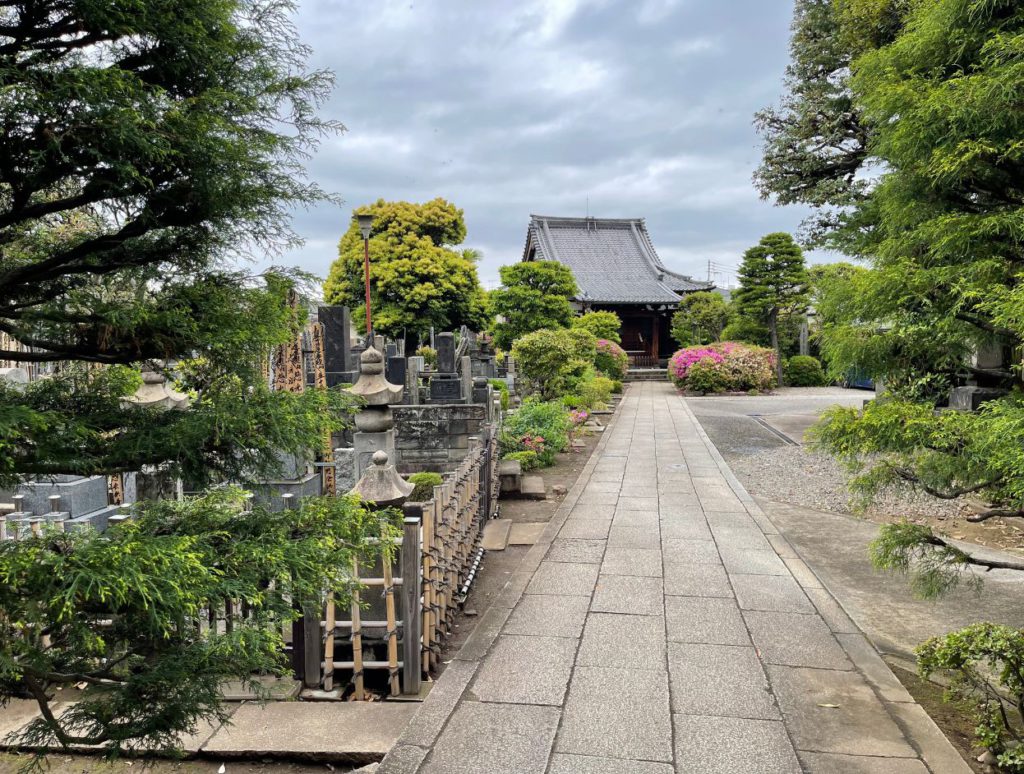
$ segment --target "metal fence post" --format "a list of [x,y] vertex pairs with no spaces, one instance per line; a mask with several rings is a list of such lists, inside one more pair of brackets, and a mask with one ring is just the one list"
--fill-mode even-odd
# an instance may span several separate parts
[[421,570],[422,564],[420,531],[422,519],[422,504],[410,503],[404,505],[403,537],[401,559],[402,589],[401,594],[403,629],[403,667],[402,682],[403,694],[419,695],[422,676],[421,659],[422,635],[421,629],[422,617],[422,591]]

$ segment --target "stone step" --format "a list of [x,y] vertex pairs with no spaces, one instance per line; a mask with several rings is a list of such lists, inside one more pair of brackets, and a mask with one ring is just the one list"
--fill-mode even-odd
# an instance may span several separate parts
[[523,473],[520,460],[505,459],[498,462],[498,469],[500,484],[500,491],[504,493],[516,493],[520,491]]
[[491,551],[497,551],[504,550],[508,544],[509,536],[512,525],[512,521],[507,519],[488,520],[484,526],[481,545],[484,550]]
[[525,499],[543,500],[546,499],[546,488],[542,476],[523,476],[520,491],[520,496]]

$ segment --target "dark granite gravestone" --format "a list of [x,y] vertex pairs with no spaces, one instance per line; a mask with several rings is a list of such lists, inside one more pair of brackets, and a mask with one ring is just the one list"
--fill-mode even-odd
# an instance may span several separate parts
[[353,377],[351,373],[356,369],[355,361],[352,356],[350,336],[351,325],[349,308],[342,306],[320,306],[318,310],[318,320],[323,328],[324,338],[324,362],[328,387],[332,387],[342,383],[350,383]]
[[406,385],[407,364],[407,360],[404,356],[394,355],[386,357],[385,375],[388,382],[398,385]]
[[430,381],[430,398],[431,402],[442,403],[457,403],[462,401],[462,383],[457,374],[435,374]]
[[456,348],[454,334],[449,332],[439,334],[436,338],[436,348],[437,352],[436,369],[440,374],[454,374],[456,371],[456,365],[455,358]]

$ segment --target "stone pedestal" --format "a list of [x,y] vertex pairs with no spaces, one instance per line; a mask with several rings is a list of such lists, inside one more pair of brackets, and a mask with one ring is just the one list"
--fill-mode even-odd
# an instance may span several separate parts
[[955,388],[950,392],[949,408],[961,411],[976,411],[983,403],[1001,398],[1008,394],[1007,389],[985,388],[974,386],[964,386]]

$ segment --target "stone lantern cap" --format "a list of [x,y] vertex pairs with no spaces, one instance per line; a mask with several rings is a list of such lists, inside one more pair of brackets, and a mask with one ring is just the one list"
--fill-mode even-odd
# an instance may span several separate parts
[[157,407],[167,409],[177,409],[184,408],[189,402],[189,396],[174,389],[168,381],[165,375],[151,367],[145,367],[142,372],[143,384],[134,394],[125,398],[126,402],[146,407]]
[[399,505],[413,492],[414,485],[406,481],[399,476],[394,466],[390,464],[388,454],[383,451],[376,451],[372,458],[372,463],[367,469],[351,491],[365,501],[374,503],[380,506]]
[[385,406],[392,403],[400,402],[403,394],[403,386],[391,384],[384,375],[384,356],[377,348],[370,347],[363,352],[360,357],[360,376],[356,382],[348,391],[363,398],[368,406]]

